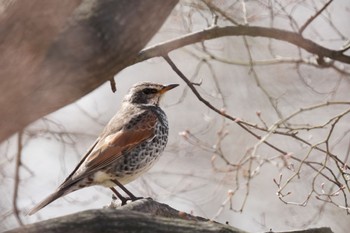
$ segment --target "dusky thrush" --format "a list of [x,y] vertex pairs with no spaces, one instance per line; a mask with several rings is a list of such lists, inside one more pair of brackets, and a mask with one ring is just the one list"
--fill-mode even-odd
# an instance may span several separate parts
[[57,190],[28,212],[30,216],[57,199],[79,189],[94,185],[101,185],[110,188],[121,201],[124,205],[128,199],[123,196],[113,187],[117,185],[128,195],[131,200],[138,199],[122,185],[124,185],[134,180],[151,168],[158,159],[166,146],[168,137],[168,124],[167,117],[163,110],[159,107],[159,102],[162,95],[166,92],[178,86],[178,84],[163,85],[149,82],[143,82],[134,85],[124,98],[120,109],[110,121],[92,146],[73,171],[57,189]]

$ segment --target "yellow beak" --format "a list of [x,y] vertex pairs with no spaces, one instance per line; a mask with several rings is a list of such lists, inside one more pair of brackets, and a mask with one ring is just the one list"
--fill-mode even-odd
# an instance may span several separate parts
[[180,85],[178,84],[171,84],[164,86],[159,92],[161,95],[170,90]]

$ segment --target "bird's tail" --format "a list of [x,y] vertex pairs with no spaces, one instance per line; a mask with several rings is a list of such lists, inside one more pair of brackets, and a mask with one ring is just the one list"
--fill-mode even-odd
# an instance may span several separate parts
[[[58,188],[55,192],[51,194],[38,204],[31,209],[27,214],[27,215],[31,215],[35,213],[49,204],[59,198],[64,196],[81,188],[83,187],[78,188],[76,187],[79,187],[79,182],[84,181],[83,179],[79,178],[75,179],[71,179],[70,175]],[[87,187],[86,184],[84,187]]]
[[31,209],[27,214],[27,215],[31,215],[35,213],[49,204],[59,198],[67,194],[69,194],[68,193],[61,189],[62,190],[58,190],[47,197],[42,201]]
[[75,180],[71,179],[66,179],[58,188],[55,192],[51,194],[38,204],[31,209],[27,214],[27,215],[31,215],[35,213],[49,204],[57,199],[66,195],[77,190],[76,185],[78,183],[82,180],[80,179]]

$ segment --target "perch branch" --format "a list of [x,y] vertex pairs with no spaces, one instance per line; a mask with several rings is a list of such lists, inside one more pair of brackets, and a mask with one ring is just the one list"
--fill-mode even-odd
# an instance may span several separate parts
[[[65,216],[54,218],[15,229],[5,232],[6,233],[37,233],[41,232],[52,233],[60,232],[71,233],[92,233],[103,232],[110,233],[114,232],[127,233],[135,232],[146,233],[157,232],[206,233],[222,232],[223,233],[246,233],[245,231],[232,227],[227,224],[222,224],[188,214],[184,212],[174,209],[164,204],[156,202],[150,199],[143,199],[131,203],[121,207],[113,207],[97,210],[89,210]],[[315,228],[292,232],[299,233],[333,233],[330,228]]]

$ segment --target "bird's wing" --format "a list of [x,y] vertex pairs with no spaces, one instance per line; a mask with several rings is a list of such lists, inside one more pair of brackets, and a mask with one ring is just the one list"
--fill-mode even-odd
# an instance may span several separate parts
[[89,149],[84,156],[80,161],[73,171],[70,174],[64,181],[63,184],[69,180],[70,180],[73,175],[77,173],[76,172],[80,167],[81,165],[86,159],[93,150],[100,140],[100,137],[95,140],[95,141]]
[[153,138],[155,135],[155,128],[158,118],[153,112],[145,112],[142,117],[138,117],[136,121],[124,127],[118,131],[111,133],[106,136],[100,138],[100,139],[95,145],[90,154],[84,157],[74,171],[60,187],[66,187],[75,182],[92,174],[100,169],[105,167],[117,160],[125,152],[129,151],[146,140]]

